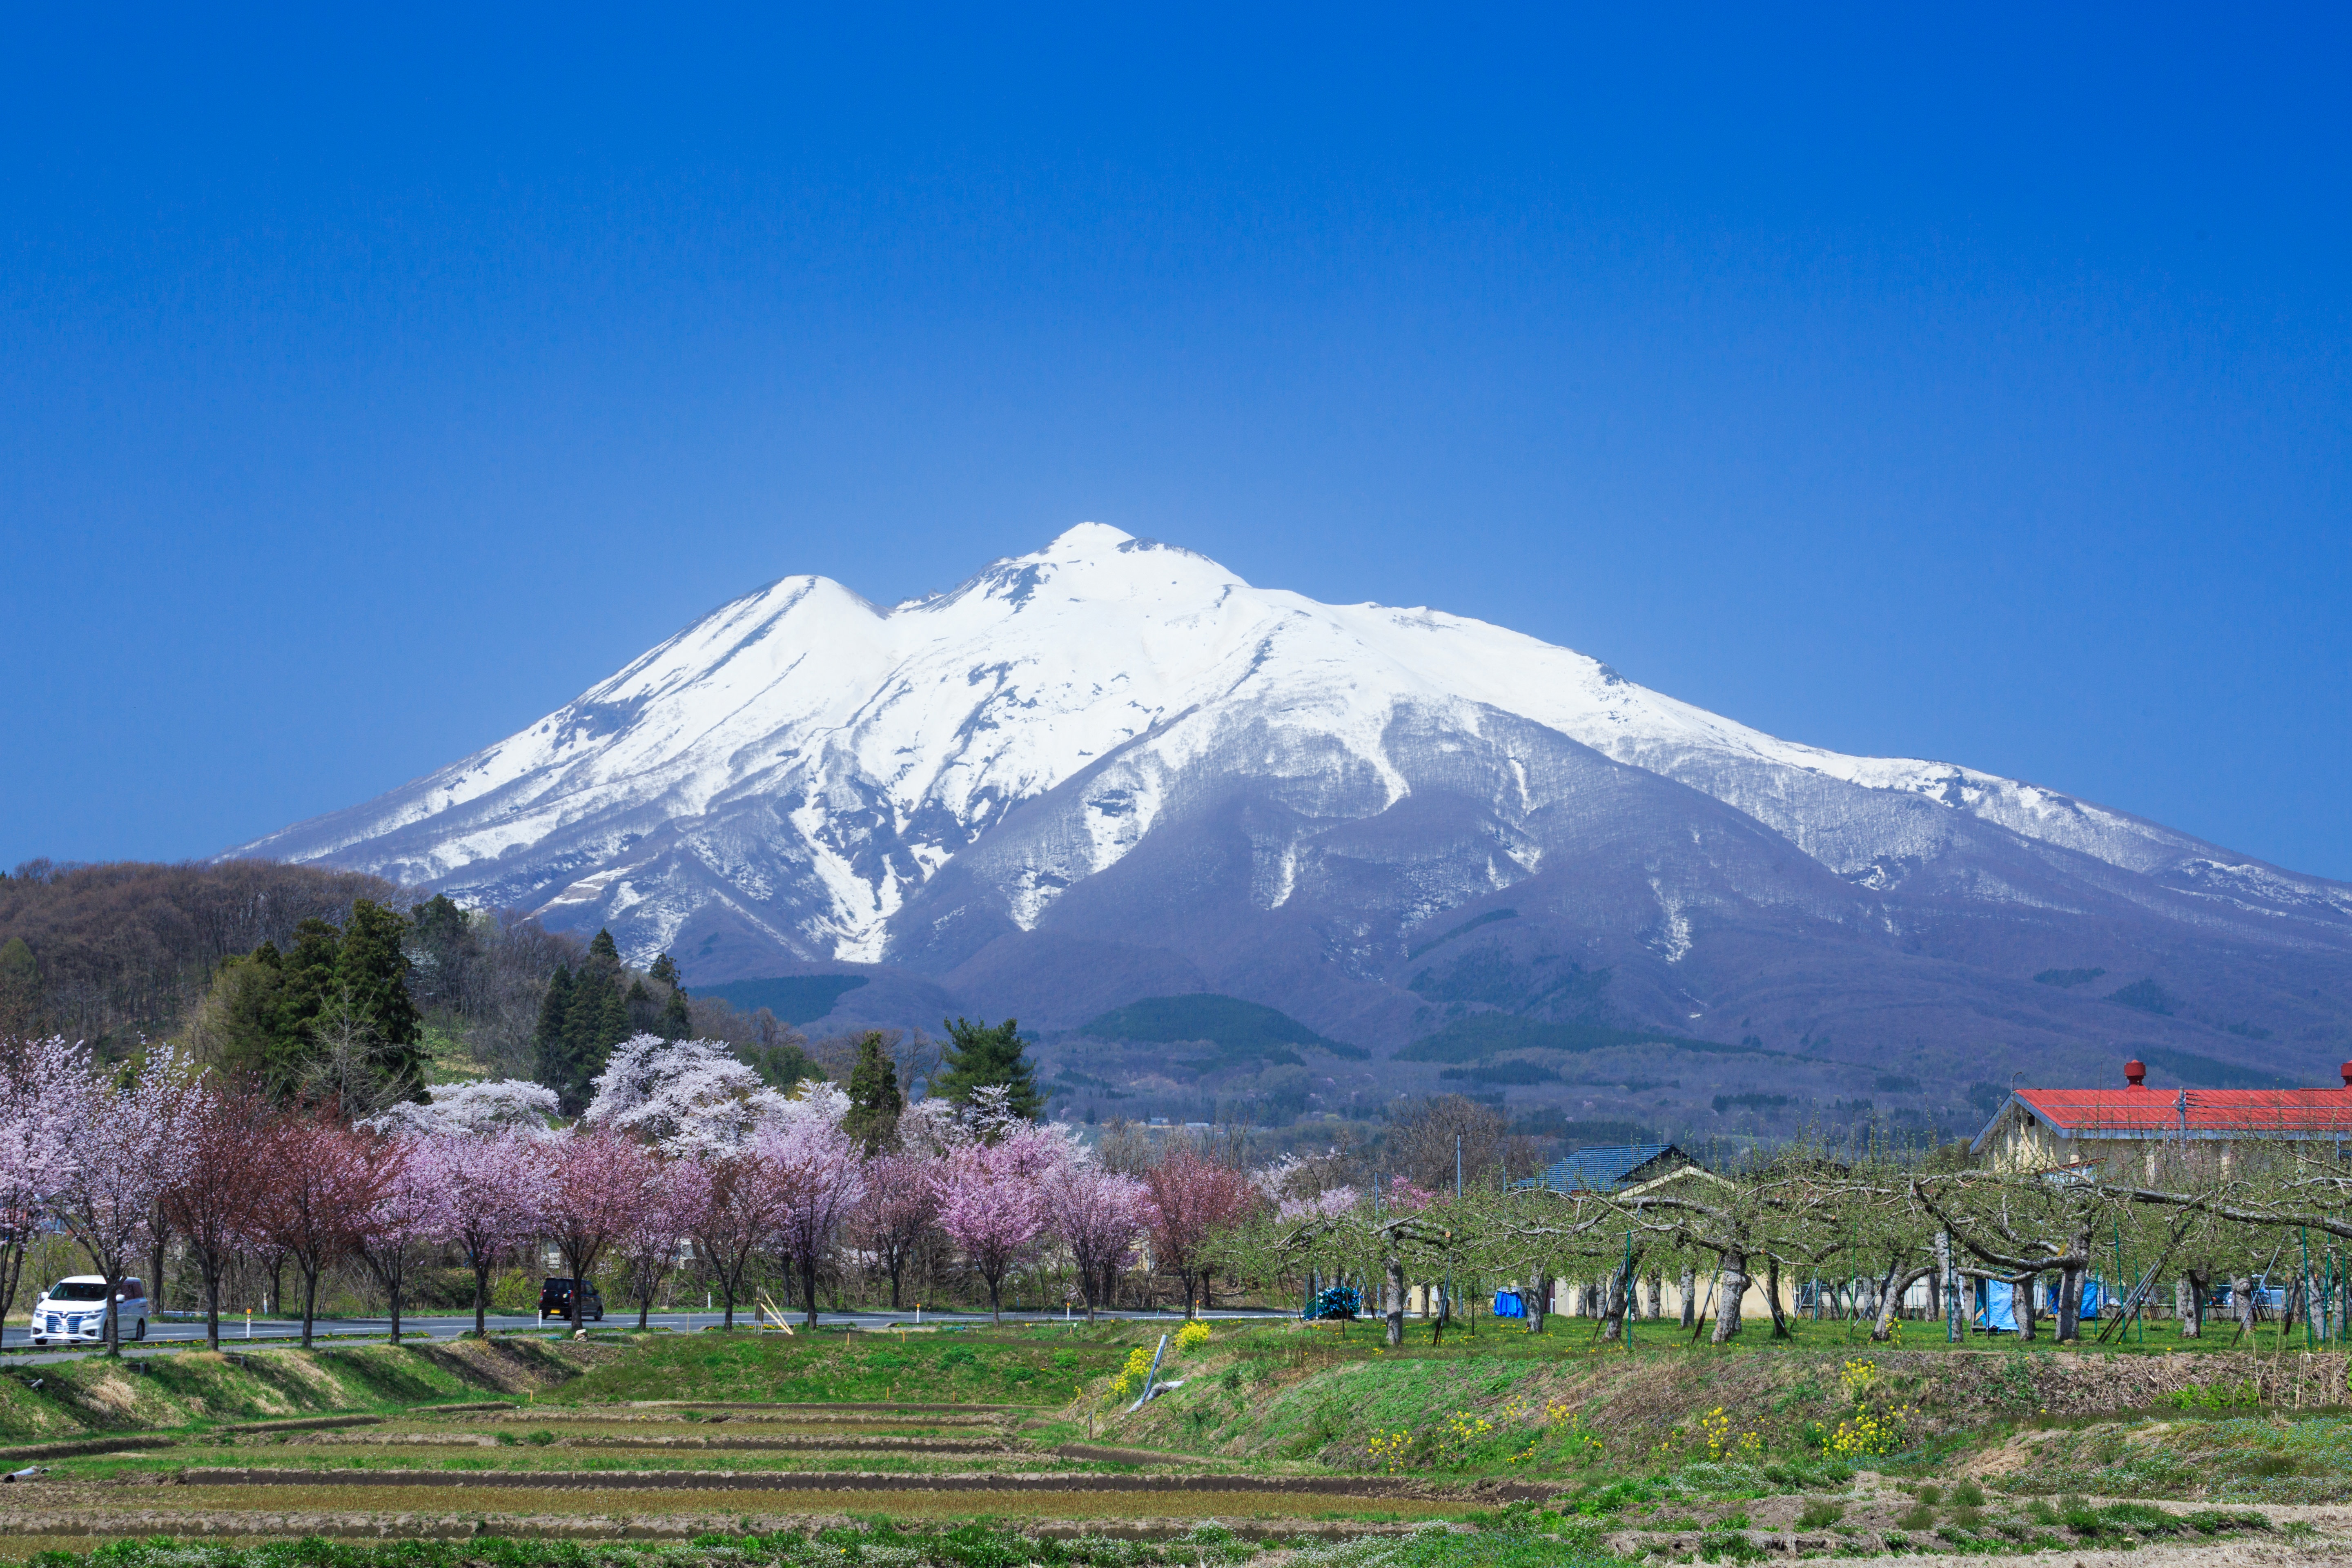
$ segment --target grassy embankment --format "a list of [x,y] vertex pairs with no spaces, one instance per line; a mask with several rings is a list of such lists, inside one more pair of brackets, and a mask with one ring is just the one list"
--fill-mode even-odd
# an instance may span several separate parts
[[269,1349],[231,1356],[193,1352],[134,1360],[83,1359],[23,1367],[0,1376],[0,1444],[47,1443],[142,1432],[205,1432],[225,1424],[328,1413],[391,1412],[419,1405],[493,1397],[554,1386],[612,1349],[514,1338],[482,1345],[469,1342],[337,1347],[315,1350]]

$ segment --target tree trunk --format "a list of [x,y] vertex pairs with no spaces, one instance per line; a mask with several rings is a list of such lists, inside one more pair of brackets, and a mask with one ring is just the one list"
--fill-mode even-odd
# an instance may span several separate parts
[[1721,1256],[1717,1285],[1717,1314],[1712,1343],[1726,1344],[1738,1331],[1741,1317],[1742,1299],[1746,1287],[1746,1253],[1726,1253]]
[[219,1350],[219,1289],[221,1274],[218,1257],[212,1256],[206,1260],[200,1260],[206,1299],[206,1336],[207,1351],[216,1353]]
[[1627,1291],[1622,1289],[1622,1274],[1613,1274],[1596,1285],[1596,1314],[1601,1322],[1601,1338],[1605,1342],[1616,1342],[1623,1337]]
[[475,1309],[476,1323],[475,1335],[478,1340],[487,1340],[487,1308],[488,1297],[488,1278],[493,1266],[486,1257],[473,1261],[476,1279]]
[[1662,1276],[1654,1269],[1644,1278],[1643,1288],[1644,1300],[1643,1315],[1646,1320],[1656,1321],[1662,1317]]
[[800,1259],[803,1292],[807,1305],[804,1326],[813,1330],[817,1327],[816,1268],[814,1256],[811,1254]]
[[1902,1274],[1883,1295],[1879,1311],[1874,1321],[1871,1337],[1874,1342],[1885,1342],[1891,1338],[1893,1322],[1902,1300],[1913,1284],[1924,1278],[1933,1278],[1933,1266],[1922,1266]]
[[2231,1286],[2242,1335],[2250,1338],[2254,1334],[2257,1318],[2252,1279],[2248,1275],[2232,1276]]
[[402,1298],[399,1274],[394,1272],[388,1286],[390,1318],[389,1342],[396,1346],[401,1342]]
[[2021,1342],[2032,1342],[2035,1338],[2035,1314],[2034,1289],[2038,1276],[2028,1274],[2011,1282],[2013,1316],[2017,1324]]
[[2182,1278],[2182,1287],[2186,1292],[2186,1305],[2181,1310],[2179,1332],[2180,1338],[2201,1338],[2206,1302],[2210,1292],[2209,1277],[2189,1270]]
[[302,1270],[304,1280],[304,1295],[300,1347],[307,1351],[312,1347],[318,1268],[298,1260],[298,1265]]
[[1696,1288],[1695,1268],[1686,1263],[1680,1272],[1678,1283],[1680,1300],[1680,1326],[1686,1331],[1696,1328]]
[[1384,1342],[1389,1348],[1398,1348],[1402,1344],[1404,1333],[1404,1274],[1401,1254],[1391,1252],[1385,1259],[1385,1279],[1383,1283],[1385,1328]]
[[2084,1268],[2070,1263],[2061,1268],[2055,1339],[2059,1343],[2080,1342],[2080,1304]]
[[[988,1286],[992,1316],[995,1322],[1001,1324],[1002,1313],[1000,1290],[1001,1274],[989,1274],[983,1276]],[[1187,1317],[1190,1318],[1190,1282],[1188,1274],[1185,1280],[1187,1294]]]
[[102,1308],[101,1325],[105,1352],[110,1358],[120,1357],[120,1326],[117,1299],[120,1289],[121,1280],[118,1270],[101,1266],[105,1294]]
[[1772,1323],[1771,1338],[1775,1340],[1788,1340],[1792,1338],[1780,1303],[1780,1264],[1777,1256],[1769,1258],[1765,1294],[1769,1316]]
[[1544,1270],[1538,1269],[1534,1273],[1532,1297],[1528,1316],[1530,1332],[1539,1335],[1544,1332],[1549,1308],[1551,1279]]

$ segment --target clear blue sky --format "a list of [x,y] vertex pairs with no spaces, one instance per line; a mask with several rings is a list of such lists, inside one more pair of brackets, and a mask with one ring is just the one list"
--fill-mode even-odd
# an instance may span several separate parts
[[820,571],[884,602],[939,587],[1087,518],[1201,549],[1255,580],[1330,600],[1427,604],[1505,623],[1607,658],[1632,678],[1781,734],[1848,751],[1950,759],[2083,794],[2300,869],[2352,879],[2347,425],[2347,41],[2341,9],[1853,10],[1788,21],[1730,10],[955,10],[442,11],[19,8],[0,79],[0,859],[194,856],[367,797],[523,726],[711,605],[783,574]]

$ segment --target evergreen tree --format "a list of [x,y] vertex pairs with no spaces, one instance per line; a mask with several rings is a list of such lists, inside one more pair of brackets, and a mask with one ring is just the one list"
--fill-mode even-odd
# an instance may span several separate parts
[[561,1093],[562,1085],[568,1080],[567,1017],[575,985],[568,964],[559,964],[543,997],[538,1025],[534,1034],[536,1055],[534,1080]]
[[333,1005],[348,1010],[375,1041],[374,1061],[378,1074],[397,1089],[400,1098],[423,1099],[425,1068],[431,1056],[424,1045],[421,1021],[405,984],[409,965],[403,945],[409,925],[399,913],[370,900],[356,900],[338,948],[328,994]]
[[689,1037],[693,1028],[681,973],[671,955],[665,952],[658,954],[647,973],[649,978],[668,988],[668,994],[653,1030],[666,1039],[677,1040]]
[[660,1017],[660,1009],[642,976],[632,979],[625,998],[632,1034],[655,1031]]
[[465,1004],[468,984],[483,954],[482,942],[467,912],[445,895],[438,894],[412,910],[410,943],[415,958],[409,978],[410,991],[422,1009],[461,1008]]
[[1024,1118],[1034,1120],[1045,1103],[1035,1085],[1033,1066],[1026,1059],[1014,1018],[993,1027],[960,1017],[942,1023],[950,1037],[934,1089],[943,1097],[960,1104],[969,1104],[975,1089],[1003,1085],[1008,1091],[1007,1106]]
[[892,1060],[885,1049],[885,1037],[878,1031],[869,1031],[859,1040],[858,1054],[846,1089],[851,1104],[843,1121],[843,1131],[862,1143],[869,1155],[895,1141],[896,1124],[904,1104]]
[[607,931],[600,931],[573,982],[572,991],[565,1012],[562,1068],[560,1080],[546,1080],[557,1092],[564,1115],[578,1116],[593,1095],[593,1079],[604,1071],[613,1046],[628,1037],[631,1031],[627,1001],[620,983],[622,969],[614,942]]

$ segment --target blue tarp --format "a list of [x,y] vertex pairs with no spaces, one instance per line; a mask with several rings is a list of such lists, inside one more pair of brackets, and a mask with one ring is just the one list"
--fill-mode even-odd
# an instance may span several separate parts
[[1493,1303],[1493,1315],[1498,1318],[1524,1318],[1528,1315],[1521,1295],[1515,1291],[1504,1290],[1496,1292]]
[[2104,1300],[2103,1283],[2097,1277],[2089,1277],[2083,1281],[2080,1317],[2084,1320],[2096,1319]]
[[1310,1320],[1341,1319],[1351,1320],[1358,1316],[1361,1309],[1361,1298],[1353,1287],[1340,1286],[1328,1289],[1318,1294],[1305,1314]]
[[2018,1331],[2014,1308],[2014,1287],[2001,1282],[1985,1282],[1983,1302],[1976,1320],[1977,1326],[1998,1331]]

